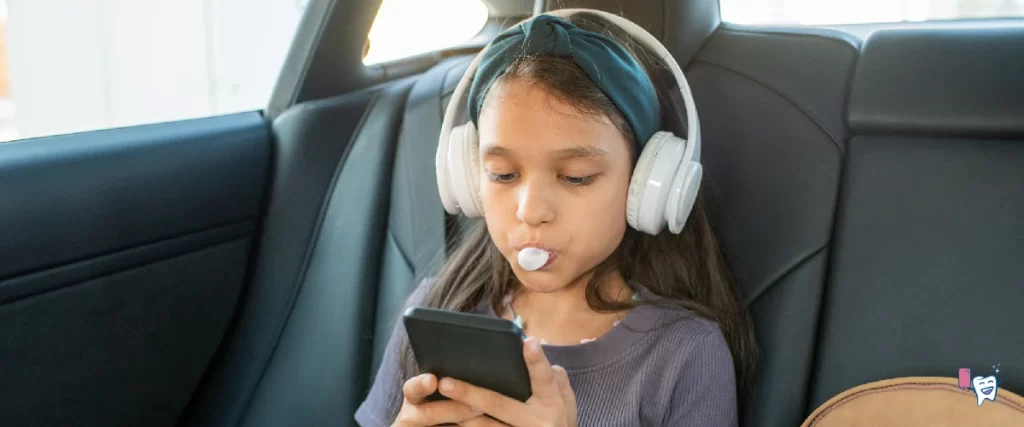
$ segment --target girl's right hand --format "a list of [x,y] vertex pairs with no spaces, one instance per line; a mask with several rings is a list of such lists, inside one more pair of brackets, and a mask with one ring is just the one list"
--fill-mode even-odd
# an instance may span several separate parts
[[392,427],[421,427],[459,423],[480,416],[482,412],[474,410],[466,404],[452,400],[447,400],[432,402],[423,401],[437,390],[438,382],[433,374],[423,374],[407,380],[403,386],[404,402]]

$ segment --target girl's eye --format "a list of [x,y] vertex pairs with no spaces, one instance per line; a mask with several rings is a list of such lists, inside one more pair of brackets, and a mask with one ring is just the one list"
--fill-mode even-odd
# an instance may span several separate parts
[[497,174],[489,173],[489,177],[492,182],[503,183],[507,183],[512,182],[516,178],[518,174],[513,173],[507,174]]
[[593,182],[595,176],[579,177],[574,177],[564,176],[563,180],[567,183],[574,186],[583,186],[588,185]]

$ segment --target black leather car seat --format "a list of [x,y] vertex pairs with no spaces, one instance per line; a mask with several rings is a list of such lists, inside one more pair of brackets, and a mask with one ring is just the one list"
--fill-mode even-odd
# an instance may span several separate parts
[[1024,113],[1024,24],[1012,28],[891,30],[874,32],[865,42],[854,77],[848,115],[852,136],[847,145],[846,163],[809,402],[812,408],[850,387],[882,379],[906,376],[957,376],[958,368],[972,368],[972,375],[989,376],[1000,363],[999,385],[1020,394],[1024,389],[1024,312],[1020,308],[1024,293]]

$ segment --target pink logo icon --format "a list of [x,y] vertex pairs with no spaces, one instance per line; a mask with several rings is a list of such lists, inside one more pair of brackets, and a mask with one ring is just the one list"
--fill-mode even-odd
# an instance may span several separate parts
[[960,368],[958,378],[958,387],[964,389],[971,388],[972,384],[971,375],[971,370],[968,368]]

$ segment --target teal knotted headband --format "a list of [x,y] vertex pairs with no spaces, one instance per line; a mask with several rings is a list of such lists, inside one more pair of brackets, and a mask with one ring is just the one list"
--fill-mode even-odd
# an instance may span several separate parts
[[549,15],[539,15],[526,22],[503,32],[496,37],[483,54],[470,88],[468,105],[472,122],[477,125],[484,94],[515,60],[525,55],[538,54],[548,54],[573,60],[619,109],[633,130],[640,152],[650,137],[658,131],[660,116],[658,100],[653,84],[641,65],[630,54],[626,49],[607,36],[584,30],[563,19]]

